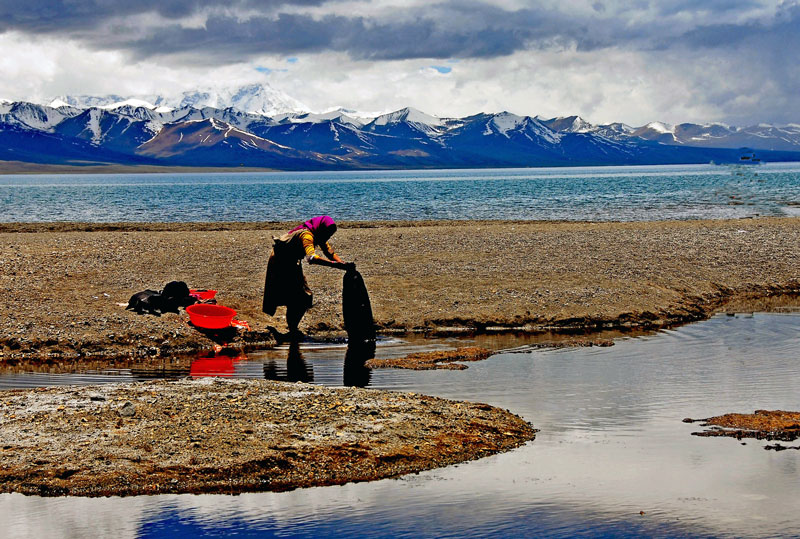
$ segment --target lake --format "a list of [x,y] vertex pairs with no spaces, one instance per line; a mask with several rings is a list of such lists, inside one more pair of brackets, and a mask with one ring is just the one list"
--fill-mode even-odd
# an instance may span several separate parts
[[[307,537],[334,536],[463,537],[504,536],[800,536],[800,450],[765,451],[766,442],[691,436],[700,427],[680,420],[761,409],[800,410],[800,313],[725,316],[646,336],[619,338],[612,348],[535,349],[527,338],[505,337],[507,350],[462,371],[347,370],[344,346],[309,346],[289,362],[286,349],[261,351],[231,365],[232,375],[307,381],[327,385],[351,384],[491,403],[521,415],[541,430],[534,441],[509,453],[394,480],[239,496],[188,495],[93,499],[0,495],[1,534],[13,537],[180,537],[208,536]],[[98,222],[300,221],[321,213],[342,220],[499,219],[623,221],[800,216],[800,163],[729,167],[705,165],[528,169],[282,173],[62,175],[0,175],[0,222],[94,221]],[[72,383],[99,383],[147,378],[154,373],[121,369],[54,375],[0,371],[0,388]],[[449,345],[453,341],[420,342],[389,340],[378,346],[382,354],[400,354],[413,349]],[[191,366],[170,370],[171,375],[192,375]]]
[[48,222],[52,221],[131,222],[280,221],[302,221],[313,215],[328,214],[339,220],[490,219],[628,221],[674,219],[709,219],[800,215],[800,162],[743,166],[685,165],[657,166],[389,171],[159,174],[10,175],[0,176],[0,222]]

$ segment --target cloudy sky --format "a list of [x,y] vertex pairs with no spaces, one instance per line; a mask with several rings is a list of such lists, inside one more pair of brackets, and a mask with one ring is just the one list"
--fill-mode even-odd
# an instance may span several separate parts
[[594,123],[622,121],[635,126],[656,120],[670,123],[719,121],[734,125],[761,123],[800,123],[800,64],[795,57],[800,47],[800,0],[449,0],[296,0],[0,0],[0,98],[44,101],[61,94],[106,94],[133,95],[175,93],[196,87],[264,82],[318,111],[337,106],[371,112],[385,112],[409,105],[440,117],[503,111],[547,117],[577,114]]

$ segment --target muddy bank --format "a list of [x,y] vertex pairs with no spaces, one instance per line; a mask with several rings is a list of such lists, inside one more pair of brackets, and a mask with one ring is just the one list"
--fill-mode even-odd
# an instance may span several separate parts
[[79,387],[3,391],[0,403],[0,491],[42,495],[108,496],[171,493],[236,493],[252,491],[275,491],[392,477],[483,457],[517,447],[534,437],[535,429],[516,415],[484,404],[451,401],[419,395],[349,388],[335,389],[309,385],[249,380],[205,379]]
[[382,359],[372,358],[365,363],[366,368],[404,368],[414,370],[430,370],[437,369],[462,370],[468,367],[460,362],[480,361],[492,355],[492,351],[479,347],[460,347],[453,350],[442,350],[412,353],[402,358]]
[[[704,318],[733,301],[739,311],[765,303],[795,302],[800,286],[800,218],[766,218],[748,220],[617,223],[532,222],[431,222],[343,223],[332,242],[343,258],[356,261],[370,292],[375,318],[381,332],[483,332],[513,328],[528,332],[550,331],[582,332],[608,328],[653,329]],[[288,228],[290,223],[130,224],[85,225],[70,223],[0,225],[0,285],[4,295],[0,307],[0,360],[5,362],[31,358],[164,357],[221,343],[237,348],[270,346],[275,342],[270,327],[286,331],[283,308],[272,318],[260,312],[263,280],[272,237]],[[135,291],[160,288],[176,278],[196,288],[217,288],[219,302],[235,309],[252,330],[209,335],[190,327],[186,314],[136,315],[120,307]],[[341,272],[315,265],[305,271],[316,297],[300,328],[312,336],[342,336]]]
[[[777,410],[757,410],[752,414],[731,413],[704,419],[697,419],[685,418],[684,422],[694,423],[699,422],[706,430],[691,433],[694,435],[705,437],[716,437],[721,436],[739,439],[750,438],[761,440],[792,442],[800,438],[800,412]],[[800,447],[788,447],[777,444],[765,446],[765,449],[800,449]]]

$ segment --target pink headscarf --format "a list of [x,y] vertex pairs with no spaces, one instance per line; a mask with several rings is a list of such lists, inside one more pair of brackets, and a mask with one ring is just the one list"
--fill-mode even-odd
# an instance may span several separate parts
[[320,216],[314,217],[302,224],[290,230],[289,233],[291,233],[304,228],[310,230],[315,235],[322,229],[323,229],[335,226],[334,220],[330,216],[324,215]]

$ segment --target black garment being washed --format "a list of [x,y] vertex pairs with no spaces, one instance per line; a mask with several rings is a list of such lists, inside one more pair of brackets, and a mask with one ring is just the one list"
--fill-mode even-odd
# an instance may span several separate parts
[[374,341],[376,336],[373,316],[369,296],[361,274],[355,270],[345,272],[343,279],[342,308],[344,323],[348,336],[349,343],[355,342]]

